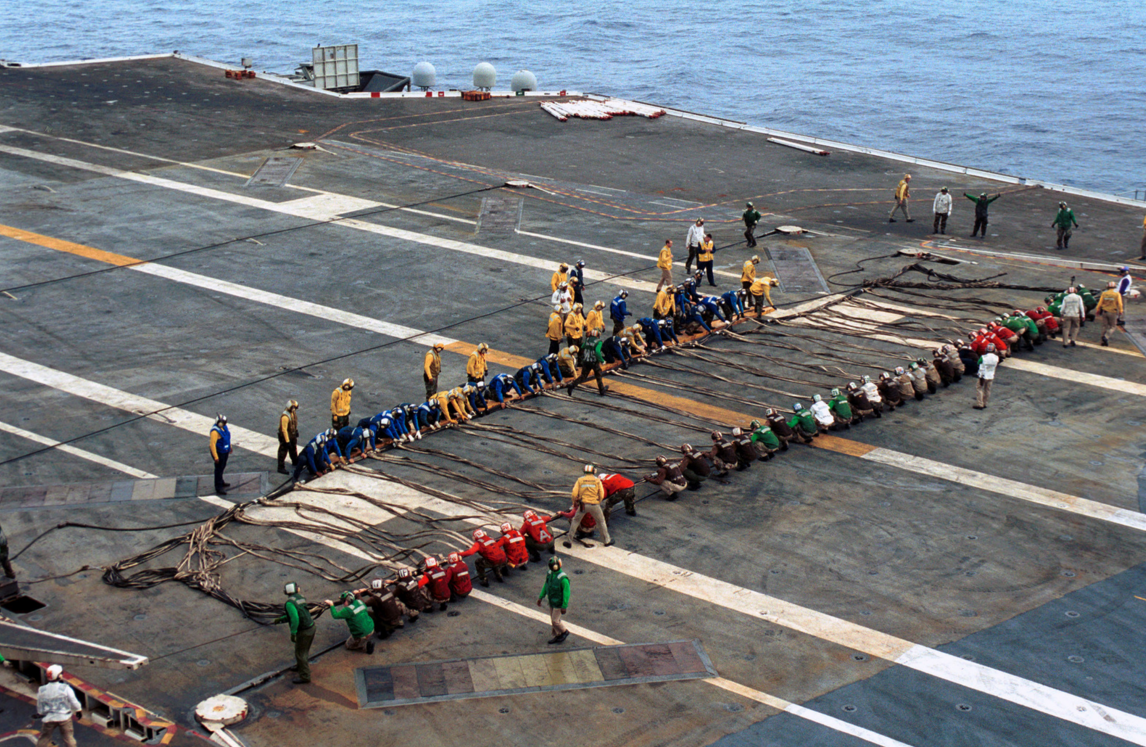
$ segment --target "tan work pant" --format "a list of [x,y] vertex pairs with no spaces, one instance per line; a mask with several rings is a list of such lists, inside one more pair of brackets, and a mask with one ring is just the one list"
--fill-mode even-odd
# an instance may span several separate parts
[[568,631],[561,619],[563,613],[561,608],[550,607],[551,628],[554,638]]
[[989,379],[979,378],[977,383],[976,398],[978,407],[986,407],[988,402],[991,389],[993,383],[993,379]]
[[38,739],[36,743],[36,747],[48,747],[52,742],[52,734],[58,729],[65,747],[76,747],[76,741],[74,735],[74,725],[72,720],[44,722]]
[[686,489],[686,485],[681,485],[666,479],[662,484],[658,486],[665,496],[670,498],[676,494]]
[[596,522],[597,526],[601,528],[602,534],[602,541],[607,544],[612,541],[609,532],[606,520],[599,504],[595,504],[581,503],[577,512],[570,523],[569,536],[574,537],[583,517],[587,513],[593,517]]
[[893,218],[897,210],[901,210],[905,219],[910,221],[910,216],[908,206],[908,202],[905,198],[904,200],[897,200],[890,213],[889,214],[889,219]]
[[662,268],[661,272],[662,272],[661,278],[656,289],[659,292],[663,286],[673,286],[673,280],[671,268],[666,269]]
[[352,635],[345,641],[345,646],[348,650],[357,651],[365,651],[370,638],[369,636],[358,638]]
[[1062,334],[1063,345],[1066,346],[1075,340],[1080,328],[1080,320],[1076,317],[1068,318],[1064,317],[1060,319],[1060,327]]
[[1110,334],[1116,327],[1119,314],[1115,311],[1102,311],[1097,314],[1098,318],[1102,325],[1102,339],[1107,340]]

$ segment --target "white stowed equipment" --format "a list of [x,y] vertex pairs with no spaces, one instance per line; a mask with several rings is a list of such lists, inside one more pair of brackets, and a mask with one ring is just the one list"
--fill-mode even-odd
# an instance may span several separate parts
[[561,102],[546,101],[540,104],[541,108],[560,121],[567,121],[569,117],[588,119],[608,120],[615,116],[639,116],[652,119],[665,115],[665,110],[655,107],[613,98],[604,101],[584,100]]

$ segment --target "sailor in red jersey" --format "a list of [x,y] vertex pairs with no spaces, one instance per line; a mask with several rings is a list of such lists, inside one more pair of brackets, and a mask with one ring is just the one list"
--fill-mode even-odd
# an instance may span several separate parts
[[500,527],[501,537],[498,541],[505,553],[509,567],[526,571],[529,558],[524,536],[508,522],[504,522]]
[[472,584],[468,567],[458,552],[453,552],[447,557],[449,576],[449,586],[451,593],[450,601],[457,601],[468,596],[472,590]]
[[428,556],[425,560],[425,569],[418,585],[427,589],[433,601],[439,604],[439,608],[442,612],[447,609],[447,604],[450,600],[451,595],[450,586],[450,571],[441,567],[434,556]]
[[554,517],[543,517],[531,510],[526,510],[523,515],[523,523],[519,531],[524,537],[526,546],[531,560],[535,562],[540,562],[540,553],[544,551],[554,555],[554,535],[547,525]]
[[610,510],[618,503],[624,502],[626,515],[636,516],[635,503],[635,485],[633,481],[617,473],[603,473],[598,475],[605,487],[604,511],[607,519]]
[[475,561],[475,569],[479,581],[484,587],[488,587],[487,571],[492,570],[499,583],[503,581],[503,573],[508,573],[508,567],[505,553],[500,543],[492,539],[481,529],[476,529],[473,533],[474,542],[471,547],[461,553],[461,557],[468,557],[478,553],[478,557]]

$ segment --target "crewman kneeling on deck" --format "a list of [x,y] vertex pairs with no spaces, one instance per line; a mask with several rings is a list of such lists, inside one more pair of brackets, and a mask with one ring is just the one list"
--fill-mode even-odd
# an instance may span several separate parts
[[285,459],[289,455],[292,467],[298,466],[298,454],[297,445],[298,433],[297,410],[300,404],[291,398],[280,416],[278,432],[277,470],[280,474],[289,474],[285,466]]
[[614,324],[613,333],[615,335],[620,333],[625,327],[625,318],[633,314],[627,310],[627,303],[626,301],[628,294],[626,290],[622,290],[619,295],[614,298],[610,305],[610,316]]
[[354,381],[348,378],[343,381],[341,385],[332,392],[331,401],[332,427],[336,430],[349,424],[351,406],[352,390],[354,386]]
[[750,439],[761,459],[772,459],[778,450],[787,448],[786,443],[782,443],[770,427],[762,424],[759,420],[753,420],[750,424]]
[[827,402],[828,406],[838,422],[844,424],[846,428],[859,421],[860,417],[856,416],[846,396],[844,396],[838,388],[833,388],[830,393],[831,398]]
[[[689,490],[698,490],[703,482],[707,480],[715,472],[714,462],[708,455],[698,451],[690,444],[685,444],[681,446],[682,458],[676,465],[685,480]],[[727,473],[727,469],[722,465],[715,478],[722,484],[728,484],[724,477]]]
[[542,390],[543,386],[540,373],[541,369],[541,365],[535,362],[522,367],[514,374],[513,379],[517,386],[519,391],[519,395],[523,396],[527,393],[532,395]]
[[746,465],[758,460],[760,456],[753,444],[750,434],[744,433],[742,429],[735,426],[732,430],[732,442],[736,450],[740,463]]
[[629,338],[619,334],[610,337],[604,340],[600,344],[600,349],[606,363],[620,362],[623,370],[627,370],[631,357],[631,353],[627,350],[629,346]]
[[540,358],[534,363],[540,367],[540,373],[547,385],[561,384],[563,378],[562,372],[558,364],[558,353],[554,352]]
[[678,493],[688,488],[688,482],[677,465],[668,461],[662,454],[656,457],[657,470],[654,474],[646,476],[645,480],[654,485],[658,486],[668,501],[676,501]]
[[[573,502],[578,508],[577,512],[571,520],[569,532],[570,537],[574,536],[585,514],[591,515],[601,529],[603,545],[607,547],[615,544],[612,539],[600,504],[604,499],[605,489],[592,464],[586,464],[584,470],[585,474],[577,480],[571,491]],[[566,548],[571,547],[571,543],[568,538],[562,543]]]
[[920,401],[924,399],[922,392],[917,389],[915,380],[902,366],[894,368],[894,371],[896,384],[905,404],[910,397]]
[[374,433],[369,427],[347,426],[338,431],[336,437],[341,452],[348,460],[357,454],[362,455],[371,453],[375,447],[375,438]]
[[344,591],[340,597],[340,603],[337,605],[332,601],[326,599],[325,603],[330,609],[331,618],[345,620],[349,631],[349,636],[345,643],[347,650],[363,651],[368,655],[373,654],[375,646],[372,637],[374,633],[374,626],[373,621],[365,604],[350,591]]
[[958,347],[963,344],[963,340],[955,340],[946,345],[943,350],[945,357],[952,365],[954,372],[953,382],[959,382],[965,373],[965,365],[961,357],[958,352]]
[[577,375],[576,361],[580,351],[577,347],[569,346],[560,351],[558,355],[557,362],[559,371],[563,378],[575,379]]
[[467,598],[472,591],[472,585],[468,567],[458,552],[453,552],[448,555],[447,561],[450,575],[449,582],[451,594],[450,601],[455,602]]
[[568,344],[579,349],[582,347],[585,334],[586,320],[582,313],[582,304],[574,304],[571,313],[565,317],[564,330]]
[[503,574],[508,572],[507,558],[501,545],[487,535],[485,531],[480,529],[474,529],[473,536],[474,543],[467,549],[459,554],[462,558],[477,554],[478,556],[475,560],[475,569],[479,581],[483,587],[488,587],[487,573],[492,570],[495,577],[500,583],[504,580]]
[[437,426],[443,416],[439,401],[435,398],[419,405],[416,409],[416,413],[420,428],[425,429]]
[[297,584],[292,581],[284,585],[284,592],[287,596],[283,615],[274,620],[274,624],[289,623],[290,639],[294,646],[296,663],[292,668],[296,673],[292,681],[295,684],[306,684],[311,682],[311,675],[309,663],[309,653],[316,631],[316,627],[306,602]]
[[765,419],[774,434],[782,442],[781,450],[786,451],[790,442],[796,439],[803,440],[789,424],[782,414],[772,408],[765,409]]
[[408,609],[386,585],[382,578],[375,578],[370,581],[370,589],[361,589],[356,591],[356,595],[368,607],[371,617],[374,622],[376,638],[385,639],[389,638],[394,631],[405,626],[404,616],[409,614],[412,623],[416,621],[419,613]]
[[946,345],[933,351],[933,360],[931,363],[932,367],[939,378],[939,382],[943,387],[947,387],[956,380],[956,373],[954,367],[945,354]]
[[913,385],[918,396],[917,399],[922,399],[924,393],[933,393],[930,385],[927,380],[925,371],[916,363],[912,362],[908,368],[908,373],[912,380]]
[[923,372],[929,393],[935,393],[942,384],[942,379],[933,363],[926,360],[920,356],[915,363]]
[[507,374],[502,373],[497,375],[492,378],[487,390],[491,397],[499,403],[504,403],[504,397],[512,391],[520,397],[523,393],[515,378]]
[[712,447],[708,455],[713,461],[719,472],[722,468],[725,472],[733,468],[738,471],[742,471],[750,466],[750,462],[742,458],[735,444],[724,437],[723,433],[719,431],[713,431],[710,435]]
[[680,344],[674,322],[670,317],[656,322],[657,329],[661,340],[665,343],[669,341],[675,344]]
[[419,613],[433,613],[434,607],[427,592],[419,583],[419,579],[415,577],[409,568],[400,568],[397,574],[397,578],[391,582],[395,593],[398,598],[409,611],[410,622],[416,622]]
[[425,567],[418,585],[426,589],[432,601],[439,605],[439,611],[446,611],[451,595],[449,582],[450,571],[440,566],[435,556],[426,556],[425,561]]
[[894,411],[897,406],[901,406],[904,401],[897,382],[890,372],[885,371],[880,374],[877,387],[884,402],[889,411]]
[[623,502],[626,514],[630,516],[636,516],[635,501],[635,485],[633,481],[618,473],[603,473],[599,475],[605,490],[605,499],[603,505],[603,511],[607,520],[612,509],[616,504]]
[[488,369],[488,365],[486,360],[488,351],[488,345],[483,342],[471,353],[467,362],[466,372],[467,374],[467,383],[484,386],[484,380]]
[[[845,394],[850,408],[862,418],[878,418],[882,417],[882,413],[876,410],[868,398],[864,390],[860,389],[858,382],[849,382],[845,389]],[[878,385],[876,385],[884,405],[887,405],[887,401]],[[895,408],[888,405],[889,409]]]
[[653,318],[657,320],[666,318],[670,318],[674,315],[676,307],[675,294],[677,289],[673,286],[667,286],[658,292],[654,301],[653,312]]
[[794,416],[787,423],[794,431],[799,438],[805,443],[811,443],[812,439],[819,434],[819,428],[814,416],[799,403],[793,404]]
[[810,408],[813,416],[821,433],[825,432],[838,430],[843,427],[850,428],[850,423],[842,423],[838,421],[828,403],[824,402],[821,395],[815,393]]
[[721,300],[722,308],[730,324],[738,318],[744,318],[745,310],[741,300],[741,296],[736,290],[731,290],[721,294]]
[[501,535],[498,541],[506,554],[507,564],[510,568],[524,572],[528,570],[529,553],[524,536],[508,522],[503,522],[499,528]]
[[326,473],[340,460],[341,454],[333,428],[318,434],[308,442],[300,455],[300,459],[293,472],[292,479],[298,481],[304,469],[309,473],[309,477],[313,478]]
[[630,354],[634,356],[643,355],[647,354],[647,347],[642,332],[642,327],[639,323],[631,325],[620,334],[628,341]]
[[469,406],[471,417],[475,416],[480,412],[484,412],[488,411],[488,405],[484,397],[485,387],[468,383],[461,388],[463,393]]
[[467,397],[462,387],[456,387],[448,392],[448,398],[451,414],[460,422],[465,422],[476,416],[476,411],[471,408]]
[[523,515],[523,522],[519,531],[524,537],[527,550],[533,562],[540,562],[540,552],[547,552],[551,555],[555,553],[554,544],[554,537],[552,532],[548,527],[548,523],[556,517],[544,517],[531,510],[526,510]]

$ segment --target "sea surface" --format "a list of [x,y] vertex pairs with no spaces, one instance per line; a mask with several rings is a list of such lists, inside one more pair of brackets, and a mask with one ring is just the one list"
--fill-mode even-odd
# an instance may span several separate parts
[[1146,3],[1141,0],[1014,0],[922,2],[807,0],[765,3],[629,0],[622,2],[471,0],[376,2],[259,2],[104,0],[8,0],[0,3],[0,58],[28,63],[178,51],[228,62],[251,56],[256,70],[291,73],[316,44],[358,43],[363,67],[409,75],[417,61],[430,61],[437,69],[439,88],[469,87],[475,64],[489,60],[498,70],[498,88],[506,88],[515,70],[532,70],[542,88],[595,91],[851,143],[1128,196],[1146,196]]

